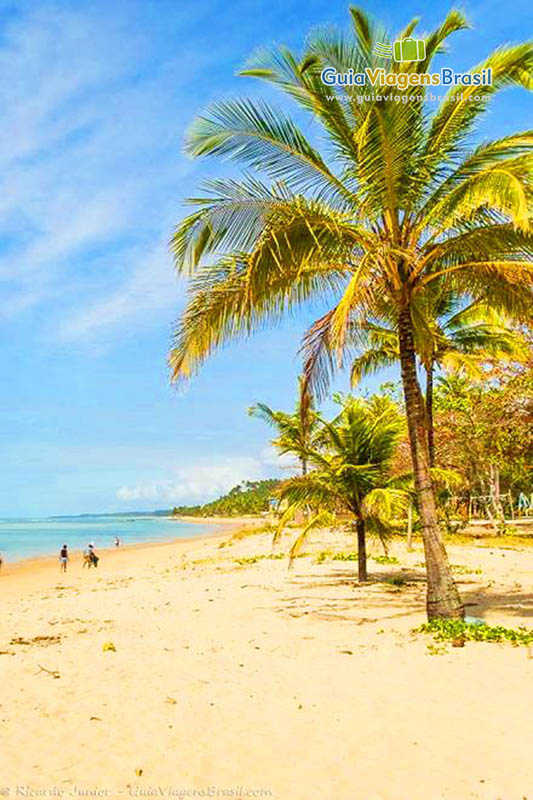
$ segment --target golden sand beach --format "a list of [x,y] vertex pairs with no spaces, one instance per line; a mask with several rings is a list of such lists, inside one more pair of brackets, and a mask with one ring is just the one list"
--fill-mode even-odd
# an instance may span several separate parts
[[[408,554],[403,544],[393,544],[391,554],[399,563],[380,563],[370,558],[370,581],[363,587],[354,582],[354,562],[315,557],[320,550],[349,550],[351,542],[342,534],[315,534],[307,557],[299,558],[289,572],[286,559],[271,557],[270,536],[260,533],[221,547],[230,538],[226,529],[214,537],[103,552],[99,569],[82,570],[81,558],[74,557],[65,576],[60,576],[57,559],[43,559],[9,567],[0,576],[0,680],[0,790],[4,796],[207,797],[270,797],[285,800],[461,800],[468,798],[515,800],[533,797],[533,762],[531,757],[533,654],[528,647],[472,642],[456,648],[411,631],[425,619],[421,545]],[[475,543],[448,548],[469,614],[514,627],[533,624],[533,549],[485,547]],[[383,552],[377,545],[370,548],[374,558]]]

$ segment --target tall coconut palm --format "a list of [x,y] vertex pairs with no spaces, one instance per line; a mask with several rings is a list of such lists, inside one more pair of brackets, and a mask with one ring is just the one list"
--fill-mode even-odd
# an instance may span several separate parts
[[[440,294],[423,310],[424,316],[415,329],[415,347],[426,374],[426,391],[425,395],[430,466],[435,467],[435,456],[433,410],[433,390],[435,369],[442,368],[448,372],[462,373],[478,379],[483,376],[483,367],[489,359],[523,361],[527,351],[524,338],[510,327],[507,317],[477,300],[466,306],[458,308],[454,296],[448,293]],[[352,386],[356,385],[362,378],[399,362],[398,331],[385,320],[369,320],[357,330],[357,348],[362,351],[353,361],[351,369]]]
[[311,518],[297,538],[290,552],[291,560],[298,554],[310,530],[324,518],[325,512],[347,511],[352,517],[357,535],[358,555],[358,575],[360,582],[367,579],[366,535],[369,530],[382,536],[395,527],[401,527],[398,517],[405,515],[409,500],[408,492],[395,487],[395,480],[389,473],[390,463],[404,430],[404,423],[396,405],[387,398],[372,398],[366,401],[349,396],[342,398],[342,411],[330,422],[321,420],[315,446],[306,450],[306,458],[312,468],[308,474],[287,480],[278,491],[278,495],[288,506],[278,530],[278,536],[287,522],[298,510],[311,506],[317,509],[316,515]]
[[[187,137],[187,152],[195,156],[221,156],[241,163],[249,170],[241,181],[226,179],[207,182],[203,196],[192,200],[196,210],[180,223],[171,242],[179,273],[189,276],[189,301],[178,322],[170,362],[174,379],[189,377],[217,347],[278,321],[310,300],[331,303],[331,308],[314,324],[304,339],[305,379],[315,394],[324,394],[332,374],[350,358],[349,330],[360,321],[379,314],[385,303],[390,308],[398,331],[401,372],[427,569],[427,611],[429,617],[460,617],[464,613],[440,534],[430,470],[424,402],[417,377],[415,351],[416,306],[436,284],[466,301],[484,294],[487,302],[519,317],[530,314],[533,277],[531,223],[533,130],[474,145],[470,133],[496,92],[509,86],[533,86],[533,49],[530,42],[499,48],[476,68],[491,68],[492,86],[460,86],[451,88],[436,108],[424,100],[425,87],[392,90],[399,102],[350,84],[333,89],[322,82],[322,68],[331,67],[343,73],[383,67],[381,59],[372,55],[376,41],[387,41],[387,33],[373,25],[361,10],[351,7],[352,30],[347,36],[329,27],[312,34],[299,57],[282,47],[257,51],[241,74],[265,80],[290,96],[322,137],[322,153],[292,117],[262,100],[237,99],[213,104],[193,125]],[[425,36],[426,58],[421,62],[390,63],[389,70],[420,79],[451,34],[468,26],[461,12],[452,10],[437,29]],[[413,19],[395,39],[411,35],[419,22]]]
[[276,438],[271,442],[281,455],[292,454],[296,456],[300,462],[303,476],[307,471],[307,452],[313,445],[313,436],[317,429],[318,419],[314,409],[314,402],[303,378],[299,376],[299,392],[296,407],[293,413],[273,410],[266,404],[258,403],[248,408],[248,415],[261,419],[277,431]]

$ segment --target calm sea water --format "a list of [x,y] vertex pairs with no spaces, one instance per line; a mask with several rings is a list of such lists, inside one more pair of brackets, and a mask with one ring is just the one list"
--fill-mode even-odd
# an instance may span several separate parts
[[96,550],[114,546],[114,538],[116,534],[124,545],[142,542],[169,541],[174,539],[192,537],[213,532],[213,525],[168,520],[163,517],[132,517],[92,516],[65,518],[5,520],[0,520],[0,551],[7,563],[30,557],[58,554],[60,548],[65,542],[71,551],[83,550],[89,542],[94,542]]

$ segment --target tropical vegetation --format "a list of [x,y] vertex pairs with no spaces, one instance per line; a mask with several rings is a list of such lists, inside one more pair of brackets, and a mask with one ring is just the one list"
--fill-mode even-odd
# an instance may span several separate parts
[[465,376],[452,375],[438,380],[435,395],[437,465],[453,470],[462,476],[462,494],[467,504],[470,498],[478,496],[492,499],[494,513],[501,513],[497,506],[498,499],[509,492],[515,500],[522,493],[529,497],[533,492],[533,350],[527,362],[515,367],[495,364],[485,373],[483,381],[472,380]]
[[391,472],[391,462],[404,428],[404,421],[395,404],[387,398],[375,396],[365,400],[351,396],[338,396],[341,410],[331,421],[319,418],[314,444],[305,450],[305,460],[313,468],[304,475],[291,478],[281,484],[277,492],[281,502],[287,506],[282,517],[274,541],[282,532],[287,522],[301,509],[314,508],[296,539],[290,553],[291,559],[298,555],[310,531],[315,527],[331,521],[331,515],[348,513],[357,535],[358,571],[359,582],[367,579],[366,535],[370,532],[382,537],[401,528],[410,496]]
[[[523,336],[511,328],[507,317],[476,299],[466,306],[450,292],[436,294],[421,310],[424,314],[423,323],[415,329],[415,349],[426,374],[425,389],[425,399],[430,467],[435,467],[434,414],[434,383],[436,370],[440,368],[447,372],[476,379],[484,378],[484,368],[488,360],[523,361],[527,356],[527,347]],[[398,333],[393,324],[387,326],[387,321],[373,319],[365,322],[356,332],[357,348],[362,351],[354,360],[351,367],[351,386],[356,386],[362,378],[399,362]]]
[[172,509],[172,516],[196,516],[200,517],[215,516],[229,517],[234,516],[261,514],[270,511],[270,503],[274,492],[280,484],[280,479],[267,479],[258,481],[244,481],[232,488],[229,492],[214,500],[207,503],[193,506],[177,506]]
[[515,629],[502,626],[492,626],[479,622],[468,622],[461,620],[452,620],[436,619],[422,625],[413,631],[433,634],[433,638],[438,642],[451,641],[461,646],[466,641],[509,642],[514,646],[524,645],[529,647],[533,642],[533,629],[522,627]]
[[[491,307],[523,322],[531,318],[533,268],[531,264],[532,130],[521,131],[488,141],[476,141],[473,132],[498,91],[510,87],[533,87],[533,49],[530,42],[499,47],[475,68],[492,70],[492,86],[456,86],[436,106],[425,100],[426,87],[394,89],[395,101],[350,85],[329,88],[320,80],[323,68],[357,73],[382,67],[381,59],[373,54],[375,44],[414,35],[420,20],[414,19],[392,38],[360,9],[351,7],[349,33],[329,27],[312,32],[300,54],[279,46],[256,51],[241,73],[278,88],[297,104],[297,118],[261,99],[238,99],[216,102],[192,124],[185,147],[190,155],[232,158],[247,170],[242,179],[216,179],[205,183],[203,196],[191,200],[195,210],[178,225],[172,243],[177,270],[188,277],[188,302],[177,324],[170,362],[174,380],[190,377],[216,348],[278,321],[310,301],[329,304],[329,309],[307,330],[302,346],[306,389],[323,398],[334,372],[353,361],[353,330],[364,329],[369,320],[387,318],[396,334],[412,464],[426,560],[428,617],[462,618],[464,609],[451,573],[438,522],[428,443],[428,421],[417,372],[417,343],[425,339],[425,310],[440,293],[460,306],[482,298]],[[453,9],[436,29],[424,35],[426,56],[422,62],[390,63],[392,72],[426,73],[451,36],[469,26],[463,14]]]
[[277,437],[271,442],[280,455],[292,454],[300,461],[302,474],[305,475],[307,471],[307,452],[312,445],[318,423],[318,419],[315,413],[313,399],[306,388],[305,381],[300,376],[298,398],[294,412],[274,411],[267,405],[263,403],[258,403],[247,409],[250,416],[261,419],[277,431]]

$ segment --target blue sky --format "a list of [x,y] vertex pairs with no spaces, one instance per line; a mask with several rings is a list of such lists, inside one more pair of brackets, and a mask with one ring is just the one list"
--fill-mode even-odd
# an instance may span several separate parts
[[[265,94],[261,86],[234,74],[255,47],[275,41],[298,47],[311,26],[329,22],[345,24],[347,4],[328,0],[297,0],[178,3],[158,0],[52,2],[0,2],[0,99],[3,117],[0,132],[0,360],[3,390],[0,394],[0,516],[27,516],[94,511],[158,508],[212,497],[245,478],[255,479],[279,474],[280,468],[269,446],[269,431],[246,415],[246,407],[259,399],[277,407],[291,407],[298,368],[297,343],[310,314],[218,354],[186,389],[171,389],[165,362],[172,325],[183,303],[184,287],[175,278],[166,242],[183,212],[182,202],[206,175],[228,174],[229,166],[190,160],[182,154],[183,134],[194,115],[213,99],[238,94]],[[456,35],[448,65],[463,70],[478,62],[492,47],[532,35],[533,19],[530,2],[485,0],[464,5],[475,30]],[[522,92],[510,91],[497,99],[479,134],[496,135],[526,127],[532,118],[532,101]],[[371,2],[364,6],[395,30],[415,15],[423,15],[422,28],[437,24],[450,6],[442,2],[408,2]]]

